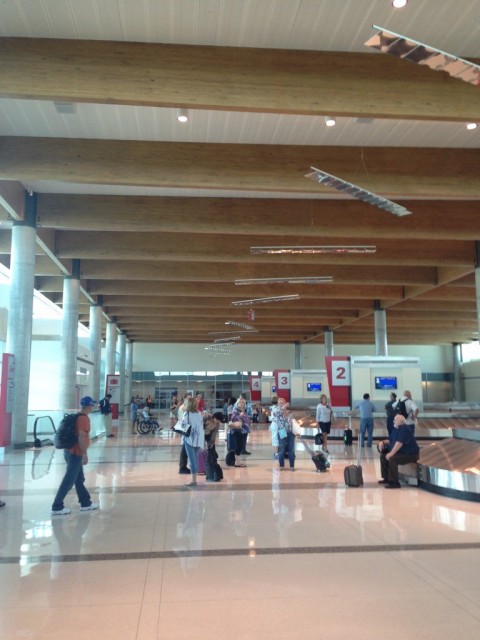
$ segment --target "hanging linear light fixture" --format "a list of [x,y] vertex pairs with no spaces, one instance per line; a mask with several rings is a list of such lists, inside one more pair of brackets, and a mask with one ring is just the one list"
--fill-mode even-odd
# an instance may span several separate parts
[[254,255],[269,254],[275,255],[290,254],[347,254],[372,253],[376,253],[376,246],[372,245],[333,245],[317,246],[313,245],[309,246],[262,246],[250,248],[250,253]]
[[298,276],[300,277],[282,277],[268,278],[246,279],[239,279],[235,280],[235,285],[277,284],[324,284],[333,282],[333,276],[304,277]]
[[[217,335],[227,335],[232,333],[233,329],[229,331],[225,331],[219,332],[221,331],[213,332],[208,332],[208,335],[212,336]],[[235,333],[245,334],[252,333],[258,333],[259,331],[255,329],[251,330],[235,330]]]
[[240,301],[235,301],[231,303],[234,306],[245,306],[253,304],[261,304],[273,302],[281,302],[286,301],[295,300],[300,298],[299,294],[291,294],[293,295],[276,296],[261,298],[244,300]]
[[366,46],[376,49],[383,53],[387,53],[392,55],[421,65],[425,65],[436,71],[444,71],[453,77],[480,87],[480,66],[474,63],[410,38],[375,25],[371,25],[378,33],[365,42]]
[[[223,338],[219,338],[214,340],[215,345],[216,344],[227,343],[232,341],[241,340],[241,337],[239,336],[231,336],[233,337]],[[234,342],[231,343],[234,344]]]
[[247,331],[255,331],[254,327],[251,325],[235,321],[227,321],[226,320],[225,325],[229,325],[233,326],[238,327]]
[[352,197],[363,201],[400,217],[411,214],[412,212],[400,205],[351,183],[311,166],[312,172],[305,175],[305,177],[309,178],[319,183],[333,188]]

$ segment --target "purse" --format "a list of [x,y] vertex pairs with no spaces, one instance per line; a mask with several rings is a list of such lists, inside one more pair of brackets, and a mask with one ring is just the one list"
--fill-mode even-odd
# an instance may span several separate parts
[[280,427],[278,430],[278,435],[280,439],[288,438],[287,437],[287,432],[285,428],[284,427]]
[[300,425],[296,419],[292,419],[292,431],[295,436],[301,436],[302,434],[301,426]]
[[[174,427],[174,432],[179,434],[182,435],[187,438],[190,437],[192,428],[190,424],[186,423],[185,425],[182,420],[178,420]],[[188,417],[188,412],[187,415]]]

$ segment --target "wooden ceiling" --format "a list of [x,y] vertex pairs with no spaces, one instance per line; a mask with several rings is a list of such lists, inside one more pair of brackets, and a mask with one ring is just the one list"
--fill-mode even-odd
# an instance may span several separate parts
[[[374,307],[386,308],[388,341],[392,344],[441,344],[478,339],[475,271],[480,224],[480,128],[465,137],[465,122],[480,121],[480,89],[441,73],[355,46],[342,51],[342,27],[352,29],[352,16],[337,17],[338,52],[333,38],[327,50],[300,50],[300,35],[293,43],[261,40],[261,46],[208,42],[208,19],[200,16],[195,37],[167,43],[160,33],[149,42],[113,41],[112,36],[75,38],[58,17],[49,38],[35,29],[34,16],[24,15],[29,28],[8,26],[0,40],[0,202],[4,204],[2,220],[21,216],[23,190],[32,189],[37,195],[38,250],[35,287],[61,306],[64,273],[70,273],[73,259],[80,260],[82,291],[81,320],[88,324],[88,305],[98,301],[130,341],[209,343],[227,329],[226,320],[253,324],[258,332],[240,335],[248,343],[323,342],[325,328],[333,329],[336,344],[370,344],[374,342]],[[441,41],[452,23],[470,42],[472,1],[449,0],[442,3],[446,18],[432,35],[428,28],[427,2],[410,4],[403,14],[418,40],[424,34]],[[312,165],[408,207],[414,214],[400,218],[362,202],[349,199],[304,177]],[[251,255],[252,245],[376,245],[375,254]],[[235,278],[333,276],[331,285],[234,285]],[[305,30],[313,38],[320,9],[326,21],[337,0],[299,3]],[[255,305],[255,322],[247,322],[248,307],[232,307],[233,300],[299,293],[297,301]],[[268,23],[267,1],[246,3],[244,20]],[[267,141],[259,130],[254,141],[247,123],[261,113],[273,133]],[[11,233],[5,223],[0,231],[0,258],[8,265]],[[344,137],[335,144],[337,133],[325,133],[324,115],[335,115]],[[201,7],[192,0],[167,2],[174,23],[188,4]],[[234,2],[227,0],[213,4],[235,26]],[[73,103],[76,113],[59,116],[53,102]],[[174,115],[177,107],[189,108],[190,122],[180,126]],[[389,0],[364,3],[372,20]],[[390,8],[386,20],[402,34],[402,18]],[[372,34],[369,20],[355,31],[360,43]],[[378,144],[378,131],[390,122],[388,144]],[[410,124],[416,128],[412,144],[398,133]],[[43,9],[53,12],[54,0],[42,0]],[[154,5],[143,0],[137,3],[140,12]],[[480,60],[480,41],[477,45],[470,58]],[[312,127],[306,138],[296,131],[306,126]],[[441,145],[448,126],[450,143]],[[6,13],[4,24],[17,24]],[[21,0],[9,7],[18,10]]]

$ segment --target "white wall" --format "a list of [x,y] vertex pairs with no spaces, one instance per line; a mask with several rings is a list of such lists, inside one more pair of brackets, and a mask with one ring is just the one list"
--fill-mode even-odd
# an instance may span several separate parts
[[[269,370],[285,368],[295,369],[295,349],[293,344],[281,345],[238,345],[233,347],[231,355],[214,357],[206,353],[203,345],[134,343],[133,353],[133,371],[192,371],[196,370],[253,371]],[[420,358],[420,367],[423,372],[444,373],[453,371],[453,349],[452,345],[440,346],[411,346],[389,346],[389,356],[411,356]],[[303,352],[303,369],[325,369],[325,350],[323,345],[304,344],[302,348]],[[375,346],[335,345],[335,355],[375,355]]]
[[480,402],[480,359],[475,361],[471,361],[463,364],[461,368],[461,373],[464,383],[465,401],[470,402]]

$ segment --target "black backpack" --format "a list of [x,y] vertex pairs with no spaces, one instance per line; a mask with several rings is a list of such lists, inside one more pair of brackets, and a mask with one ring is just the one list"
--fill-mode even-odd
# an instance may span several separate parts
[[71,414],[65,414],[58,427],[54,436],[54,444],[57,449],[70,449],[78,442],[78,438],[76,430],[76,425],[77,419],[80,413],[73,413]]
[[396,405],[395,410],[396,414],[404,416],[406,419],[408,416],[408,412],[406,408],[406,400],[399,400]]

